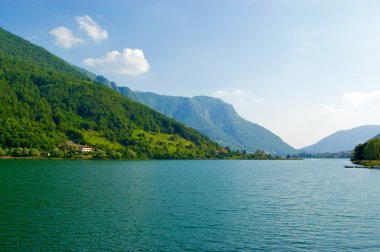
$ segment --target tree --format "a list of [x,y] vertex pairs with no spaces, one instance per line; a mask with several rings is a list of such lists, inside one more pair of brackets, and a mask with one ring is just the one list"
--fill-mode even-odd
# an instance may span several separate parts
[[364,160],[380,160],[380,139],[378,138],[373,138],[366,143],[363,150],[363,156]]
[[266,154],[265,151],[261,150],[256,150],[255,155],[259,157],[263,157],[267,155]]
[[380,160],[380,138],[373,138],[366,142],[367,143],[357,145],[354,150],[352,156],[351,160],[355,161],[356,160]]
[[15,148],[13,149],[12,150],[12,156],[19,157],[23,156],[22,155],[23,148]]
[[95,153],[94,157],[98,159],[103,159],[107,156],[106,155],[105,151],[98,149]]
[[27,148],[23,148],[21,156],[22,155],[23,157],[27,157],[30,156],[30,150]]
[[35,157],[39,157],[40,156],[40,152],[37,150],[38,149],[32,148],[29,153],[30,156]]
[[84,144],[83,134],[79,130],[73,129],[72,130],[68,130],[66,133],[66,134],[70,139],[71,140],[75,142],[80,144]]
[[352,154],[351,160],[353,161],[357,160],[361,160],[365,159],[363,157],[363,152],[365,145],[366,144],[358,144],[355,148]]
[[129,159],[136,159],[137,157],[137,156],[136,152],[131,149],[127,149],[126,154],[126,158]]
[[1,158],[2,156],[6,156],[4,155],[6,154],[4,150],[0,147],[0,154]]

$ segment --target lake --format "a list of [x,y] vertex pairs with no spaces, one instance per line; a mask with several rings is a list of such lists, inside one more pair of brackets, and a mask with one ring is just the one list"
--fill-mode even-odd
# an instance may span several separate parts
[[313,250],[317,251],[380,250],[380,170],[360,169],[344,169],[349,160],[332,160],[274,161],[100,161],[0,160],[0,250],[7,251],[161,251],[243,251],[256,250],[279,251],[296,251]]

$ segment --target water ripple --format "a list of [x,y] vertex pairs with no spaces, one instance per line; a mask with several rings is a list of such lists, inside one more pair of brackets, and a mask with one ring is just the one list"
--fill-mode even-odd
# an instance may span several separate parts
[[354,250],[371,251],[380,250],[380,200],[377,196],[380,192],[380,171],[344,169],[345,160],[285,161],[178,161],[162,162],[60,161],[0,160],[0,250],[9,251],[200,251],[250,251],[254,250],[275,251],[350,251]]

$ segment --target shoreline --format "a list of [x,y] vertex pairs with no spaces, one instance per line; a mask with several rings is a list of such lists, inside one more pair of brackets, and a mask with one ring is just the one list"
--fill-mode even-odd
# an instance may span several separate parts
[[108,161],[112,160],[117,161],[148,161],[169,160],[184,160],[182,161],[197,160],[256,160],[267,161],[276,160],[280,161],[287,160],[289,161],[294,160],[298,160],[300,161],[305,159],[295,158],[276,158],[264,159],[260,158],[254,159],[243,159],[245,158],[240,159],[232,158],[216,159],[212,158],[208,159],[207,158],[203,159],[103,159],[83,158],[69,158],[49,157],[19,157],[5,156],[1,156],[0,160],[82,160],[101,161],[108,160]]
[[359,168],[376,169],[380,169],[380,160],[355,160],[357,161],[352,161],[353,165],[354,164],[359,166],[355,167],[353,168]]

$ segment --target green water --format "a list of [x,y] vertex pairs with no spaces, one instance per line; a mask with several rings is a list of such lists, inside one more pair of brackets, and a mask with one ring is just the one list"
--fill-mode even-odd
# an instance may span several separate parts
[[138,162],[116,161],[60,161],[0,160],[0,249],[4,251],[200,251],[262,250],[293,251],[313,250],[317,251],[380,250],[380,170],[345,169],[346,160],[264,161],[142,161]]

